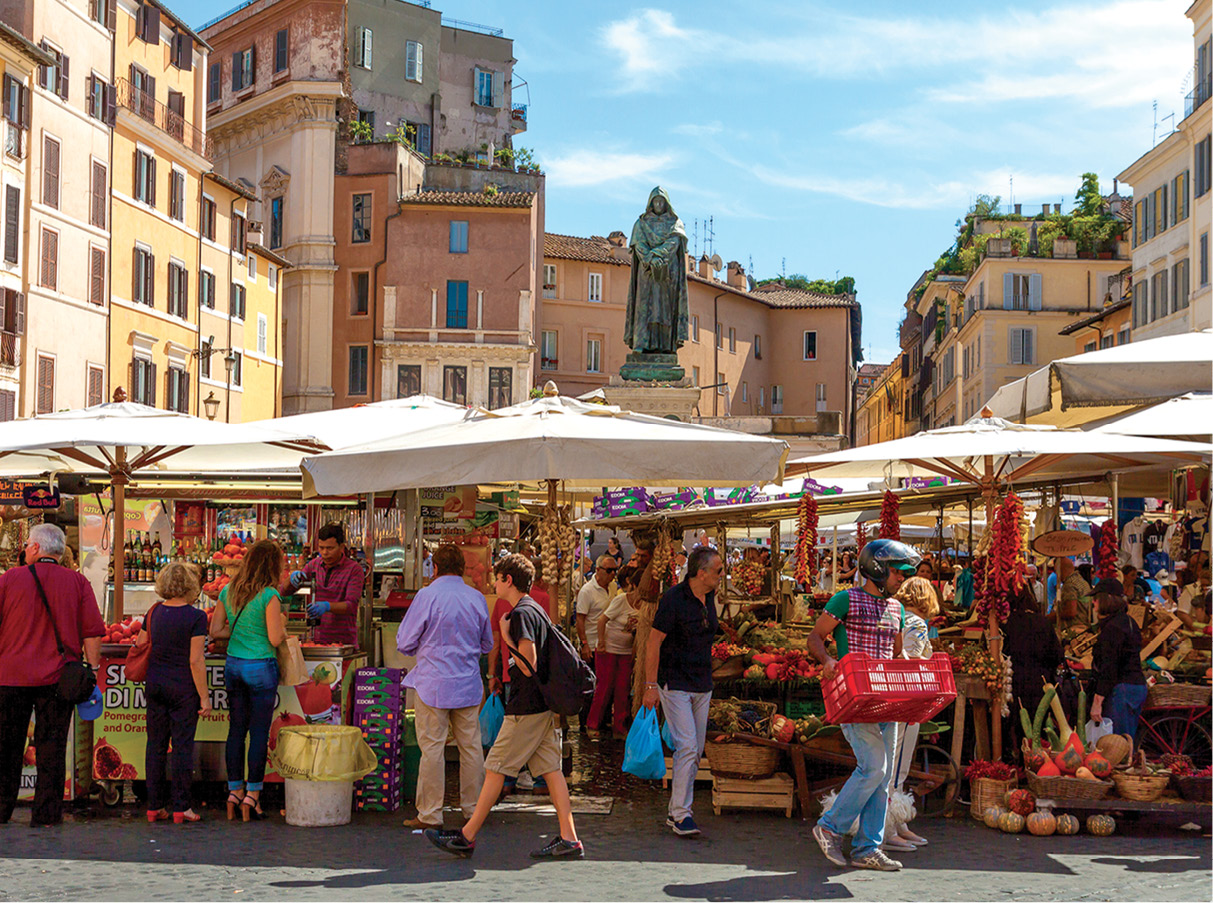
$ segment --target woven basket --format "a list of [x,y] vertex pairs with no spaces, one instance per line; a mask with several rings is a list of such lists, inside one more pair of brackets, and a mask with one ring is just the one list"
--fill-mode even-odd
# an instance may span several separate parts
[[1182,777],[1172,776],[1172,783],[1182,796],[1187,800],[1194,802],[1201,802],[1208,803],[1213,802],[1213,779],[1207,778],[1199,778],[1194,776]]
[[1148,690],[1145,708],[1172,708],[1202,706],[1209,706],[1213,700],[1213,687],[1190,683],[1157,683]]
[[717,720],[713,717],[712,708],[718,701],[723,702],[740,704],[759,712],[761,716],[747,732],[760,737],[770,737],[771,720],[780,707],[776,703],[757,700],[741,700],[733,696],[727,700],[713,700],[709,707],[709,725],[717,724]]
[[1114,785],[1109,781],[1084,779],[1069,776],[1041,777],[1028,771],[1027,779],[1029,787],[1036,796],[1050,799],[1069,800],[1079,799],[1098,800],[1106,796]]
[[710,740],[705,745],[705,754],[708,760],[711,773],[716,776],[747,779],[757,779],[769,777],[775,773],[778,764],[779,750],[773,747],[755,745],[743,740],[720,741]]
[[714,681],[720,681],[734,679],[742,676],[745,669],[745,656],[733,656],[726,660],[713,662],[712,676]]
[[1003,806],[1004,794],[1017,788],[1017,780],[1004,781],[991,778],[975,778],[970,781],[971,798],[970,812],[973,818],[981,820],[985,810],[991,806]]
[[1158,798],[1170,783],[1170,774],[1146,775],[1132,775],[1121,772],[1114,772],[1113,778],[1118,795],[1127,800],[1149,802]]

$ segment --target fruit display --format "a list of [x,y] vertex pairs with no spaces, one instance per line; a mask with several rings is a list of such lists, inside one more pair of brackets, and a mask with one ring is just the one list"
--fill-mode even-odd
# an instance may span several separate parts
[[1101,814],[1088,816],[1086,823],[1087,832],[1093,835],[1102,837],[1109,836],[1114,833],[1116,826],[1114,818],[1110,816]]
[[807,491],[802,496],[798,509],[797,537],[795,549],[795,566],[794,579],[801,585],[808,586],[813,582],[817,571],[818,514],[816,501],[811,492]]
[[202,585],[202,592],[209,598],[213,600],[217,600],[224,587],[227,586],[231,579],[227,574],[221,573],[214,579]]
[[996,829],[1000,820],[1003,815],[1008,813],[1009,810],[1001,806],[989,806],[984,811],[982,817],[983,822],[988,828]]
[[827,725],[818,717],[814,715],[808,715],[795,720],[795,738],[798,743],[805,744]]
[[769,736],[769,710],[764,710],[761,704],[733,698],[729,699],[712,700],[709,707],[709,726],[726,733],[746,733],[761,736]]
[[883,539],[900,540],[899,501],[897,495],[890,490],[886,490],[882,498],[879,537]]
[[1097,579],[1119,578],[1118,560],[1119,550],[1119,540],[1115,520],[1109,518],[1100,526],[1098,548],[1097,552],[1098,556],[1096,570]]
[[545,509],[537,529],[536,537],[540,547],[542,570],[542,578],[549,586],[558,587],[562,585],[562,577],[569,572],[577,542],[577,533],[571,525],[571,510],[569,506],[548,505]]
[[1080,828],[1080,823],[1077,817],[1071,814],[1065,813],[1056,815],[1056,833],[1065,836],[1071,836],[1077,834]]
[[752,667],[759,666],[763,669],[763,677],[768,681],[783,682],[797,680],[814,680],[819,678],[821,667],[804,650],[785,649],[756,653],[752,657]]
[[133,645],[138,634],[142,628],[142,617],[132,615],[125,618],[121,621],[107,626],[105,634],[102,639],[106,643],[125,645]]
[[711,651],[711,656],[714,661],[726,661],[734,657],[748,655],[751,651],[749,648],[733,644],[726,641],[722,641],[713,645]]
[[1026,817],[1035,811],[1036,807],[1036,797],[1030,790],[1022,789],[1011,791],[1008,801],[1008,808],[1013,812]]
[[793,720],[781,715],[776,715],[772,718],[771,729],[771,738],[782,743],[792,743],[796,738],[796,724]]
[[749,560],[740,562],[732,568],[730,576],[734,584],[743,595],[752,597],[761,595],[765,570],[760,562]]
[[[1011,597],[1023,587],[1026,573],[1026,550],[1028,546],[1028,523],[1022,500],[1013,492],[1009,492],[995,510],[992,526],[979,544],[977,554],[985,559],[980,585],[974,573],[974,605],[980,619],[986,623],[993,616],[1003,623],[1009,614]],[[989,538],[988,549],[983,549],[987,534]]]
[[216,564],[227,566],[238,564],[245,558],[246,550],[244,540],[237,536],[233,536],[224,544],[222,548],[214,552],[211,560]]

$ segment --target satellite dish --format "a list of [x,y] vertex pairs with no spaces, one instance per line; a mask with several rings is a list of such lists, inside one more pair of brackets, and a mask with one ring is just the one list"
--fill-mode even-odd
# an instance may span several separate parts
[[719,271],[724,268],[724,263],[719,254],[713,254],[709,261],[711,266],[714,271]]

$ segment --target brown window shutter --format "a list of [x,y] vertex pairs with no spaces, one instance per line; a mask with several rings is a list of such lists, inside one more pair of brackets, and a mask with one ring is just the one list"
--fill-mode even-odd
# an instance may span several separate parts
[[149,169],[149,193],[148,202],[150,206],[155,207],[156,201],[156,157],[150,157],[148,165]]
[[4,259],[12,264],[18,262],[18,243],[20,231],[20,215],[21,203],[20,198],[21,192],[19,188],[9,185],[5,191],[5,223],[4,246]]
[[112,32],[116,32],[116,14],[117,0],[103,0],[107,3],[106,20],[106,27]]
[[29,123],[28,115],[29,105],[29,87],[24,85],[20,88],[19,97],[19,102],[18,123],[19,127],[23,129],[28,127]]
[[53,289],[57,288],[57,250],[58,235],[51,230],[43,229],[42,234],[40,285]]
[[103,163],[93,161],[92,168],[91,200],[90,215],[90,224],[102,228],[106,227],[107,177],[107,169]]
[[148,305],[154,307],[155,305],[154,293],[155,277],[155,259],[154,254],[148,253],[146,257],[147,264],[145,272],[145,280],[146,296]]
[[141,290],[143,285],[143,279],[141,267],[141,260],[142,252],[137,246],[133,250],[132,272],[133,276],[132,295],[132,300],[137,303],[143,301]]
[[59,208],[60,157],[60,146],[58,142],[48,137],[44,137],[43,170],[43,203],[50,207]]
[[67,100],[69,96],[69,57],[63,54],[60,59],[58,87],[56,92],[62,99]]
[[22,292],[13,292],[10,296],[9,300],[15,312],[12,317],[13,327],[13,332],[20,336],[25,335],[26,307],[26,295]]
[[103,89],[103,105],[102,118],[105,123],[112,126],[115,122],[116,114],[116,86],[112,85],[106,85]]
[[104,305],[105,273],[105,251],[99,248],[90,248],[91,259],[90,264],[90,302],[99,305]]
[[88,373],[87,406],[93,406],[104,402],[104,394],[103,383],[104,375],[102,370],[95,368],[90,368]]
[[41,414],[52,413],[54,401],[54,391],[55,363],[53,359],[45,357],[38,357],[36,413]]
[[13,313],[12,306],[9,301],[10,295],[15,294],[11,289],[0,289],[0,328],[7,332],[12,332],[14,331],[10,325],[10,317]]

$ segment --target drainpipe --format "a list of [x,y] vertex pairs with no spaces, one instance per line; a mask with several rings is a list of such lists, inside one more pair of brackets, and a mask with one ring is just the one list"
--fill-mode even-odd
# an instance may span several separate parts
[[[196,345],[194,359],[197,363],[197,377],[195,381],[195,398],[194,413],[198,416],[202,416],[201,395],[201,314],[202,306],[200,294],[196,306],[198,331],[195,342]],[[198,218],[197,267],[196,265],[197,281],[196,291],[200,289],[202,269],[202,231],[203,189],[206,173],[201,172],[198,179]]]
[[[396,212],[385,218],[383,225],[383,255],[375,264],[372,270],[370,291],[371,295],[370,302],[377,311],[378,284],[378,274],[380,266],[385,262],[388,252],[388,223],[402,215],[403,209],[400,205],[399,199],[402,195],[402,186],[396,185],[397,207]],[[368,394],[371,401],[375,401],[375,375],[379,368],[376,365],[374,351],[375,345],[374,324],[376,316],[372,315],[372,334],[371,341],[368,351]],[[433,142],[433,130],[430,137]]]
[[[719,366],[720,340],[718,339],[719,331],[718,308],[718,299],[729,292],[722,292],[713,297],[713,313],[714,325],[713,332],[714,354],[714,384],[716,375],[720,373]],[[719,393],[713,392],[713,416],[718,418],[719,414],[718,407]]]
[[[106,232],[107,261],[106,284],[109,290],[109,299],[106,305],[105,314],[106,325],[105,358],[106,390],[102,399],[103,403],[111,400],[112,380],[112,305],[113,289],[112,284],[113,268],[113,195],[114,139],[114,124],[109,124],[109,157],[107,169],[107,177],[110,183],[106,201],[107,207]],[[116,49],[117,37],[115,32],[111,32],[110,42],[111,50],[110,83],[114,91],[114,114],[116,122],[117,108],[116,59]],[[33,195],[27,189],[27,198],[32,199]],[[31,170],[27,164],[27,174]]]
[[274,323],[275,335],[274,358],[278,362],[275,367],[274,386],[275,390],[274,405],[274,418],[281,416],[281,390],[282,360],[280,356],[281,352],[281,296],[284,272],[284,268],[279,264],[277,282],[275,288],[275,314]]
[[[228,265],[229,299],[227,321],[227,344],[228,354],[232,354],[232,288],[234,284],[234,243],[231,226],[234,221],[236,199],[232,198],[229,204],[229,253]],[[226,376],[225,403],[225,422],[230,422],[231,386],[232,382],[231,373],[225,366]]]

